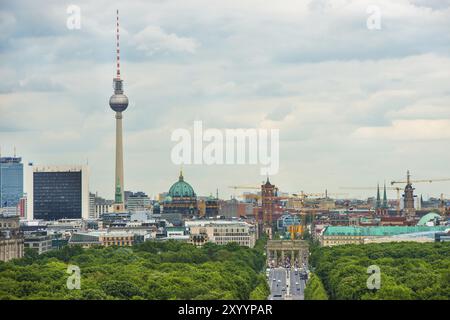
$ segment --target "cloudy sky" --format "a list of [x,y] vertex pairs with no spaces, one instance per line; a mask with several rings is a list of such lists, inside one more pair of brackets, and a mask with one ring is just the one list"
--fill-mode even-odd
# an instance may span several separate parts
[[[125,190],[142,190],[153,196],[168,189],[178,176],[179,167],[171,162],[170,153],[175,143],[170,140],[171,133],[178,128],[192,129],[194,120],[202,120],[205,128],[278,128],[280,132],[280,171],[270,179],[282,190],[289,192],[323,192],[348,192],[355,196],[373,195],[370,191],[343,191],[340,186],[371,187],[380,182],[403,178],[409,168],[414,179],[450,177],[450,0],[350,0],[212,1],[208,0],[94,1],[8,1],[0,0],[0,143],[3,155],[12,154],[14,144],[20,157],[38,164],[82,164],[88,162],[91,170],[90,189],[112,199],[114,188],[114,114],[108,105],[115,65],[115,9],[120,9],[122,74],[130,104],[124,115]],[[255,165],[190,165],[184,167],[185,177],[200,195],[208,195],[218,188],[221,197],[229,197],[233,192],[229,185],[257,185],[264,179]],[[432,184],[416,184],[416,192],[436,197],[441,191],[450,196],[450,181]],[[72,3],[81,8],[81,29],[67,29],[67,8]],[[367,29],[368,8],[374,5],[381,11],[381,29]]]

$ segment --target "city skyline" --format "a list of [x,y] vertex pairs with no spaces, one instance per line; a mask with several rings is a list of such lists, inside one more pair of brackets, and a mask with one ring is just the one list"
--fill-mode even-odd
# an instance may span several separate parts
[[[3,5],[1,13],[7,40],[1,49],[1,69],[7,77],[1,88],[0,142],[3,155],[11,155],[14,144],[25,163],[45,165],[90,164],[90,190],[110,199],[114,197],[111,177],[114,170],[114,126],[107,100],[110,95],[110,83],[115,58],[114,25],[116,7],[121,13],[122,47],[128,94],[132,97],[124,128],[124,166],[127,173],[125,190],[143,191],[152,196],[167,190],[177,178],[179,167],[170,162],[171,132],[179,128],[191,129],[193,121],[202,120],[209,128],[280,128],[280,173],[269,178],[284,192],[340,192],[339,186],[376,187],[377,182],[405,179],[407,168],[415,179],[446,178],[450,153],[443,146],[450,138],[450,97],[447,87],[450,62],[448,38],[435,38],[450,27],[448,5],[425,7],[421,1],[401,1],[395,5],[379,0],[382,16],[382,30],[368,30],[366,26],[368,2],[331,4],[325,1],[297,5],[294,11],[279,4],[270,4],[264,8],[235,3],[223,4],[220,13],[203,4],[203,11],[191,6],[187,11],[181,2],[176,7],[166,3],[151,4],[135,1],[125,8],[114,2],[90,4],[81,0],[81,30],[68,30],[65,4],[55,4],[42,8],[28,1]],[[259,165],[184,165],[185,177],[200,195],[214,194],[218,187],[221,198],[227,198],[234,193],[229,185],[258,185],[266,178],[259,174]],[[448,183],[415,185],[415,194],[438,197],[442,192],[448,196]],[[404,10],[408,11],[418,23],[413,26],[404,21]],[[352,192],[355,196],[375,196],[375,191]],[[329,42],[325,48],[315,41],[316,37]],[[395,191],[388,191],[388,198],[396,199]],[[200,13],[213,14],[212,21]],[[31,15],[48,18],[37,21]],[[417,36],[407,41],[409,32]],[[420,29],[421,22],[429,27]],[[311,23],[317,28],[307,28]]]

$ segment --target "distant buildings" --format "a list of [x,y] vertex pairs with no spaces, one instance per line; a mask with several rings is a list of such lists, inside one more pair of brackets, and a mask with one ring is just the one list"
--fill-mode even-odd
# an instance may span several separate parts
[[220,207],[219,203],[219,199],[211,195],[207,197],[200,197],[197,202],[198,204],[199,216],[204,217],[217,217],[219,214]]
[[448,229],[443,232],[437,232],[435,235],[435,242],[449,242],[450,240],[450,229]]
[[286,214],[277,219],[277,231],[281,234],[286,234],[290,237],[288,238],[293,240],[300,237],[303,232],[303,226],[301,225],[301,221],[299,216],[295,215]]
[[344,226],[328,226],[323,231],[320,241],[322,246],[332,246],[348,244],[362,244],[372,242],[376,242],[379,238],[380,242],[397,241],[407,241],[406,238],[410,241],[415,241],[415,239],[419,239],[419,241],[427,241],[421,239],[428,238],[432,239],[436,232],[443,231],[448,227],[444,226],[435,226],[431,227],[427,226],[380,226],[366,227]]
[[24,237],[24,247],[27,248],[35,250],[38,254],[41,254],[49,251],[53,249],[52,242],[52,236],[48,235],[46,231],[41,231],[43,232],[35,232],[28,234],[27,233]]
[[111,213],[114,212],[114,200],[108,200],[103,198],[96,195],[95,194],[94,203],[94,218],[100,218],[103,214],[107,213]]
[[22,258],[24,253],[24,243],[23,236],[19,228],[19,216],[9,216],[0,214],[0,261],[8,261],[12,259]]
[[87,166],[34,166],[30,165],[27,183],[27,220],[39,219],[46,220],[71,219],[89,219],[89,195],[88,170]]
[[131,232],[113,231],[95,231],[91,232],[86,232],[74,233],[71,237],[69,241],[69,245],[80,245],[84,247],[89,247],[97,245],[104,246],[132,246],[135,242],[135,234]]
[[20,157],[14,157],[0,157],[0,207],[16,207],[23,196],[23,165]]
[[242,221],[224,220],[192,220],[190,221],[186,221],[186,227],[188,227],[190,232],[190,243],[197,245],[202,245],[207,242],[211,242],[219,245],[223,245],[234,242],[242,246],[254,247],[257,237],[257,230],[254,228],[258,225],[253,225],[247,222]]
[[231,200],[221,201],[218,215],[226,218],[251,217],[255,216],[253,212],[255,205],[249,202],[242,202],[235,199],[229,199]]
[[148,195],[143,192],[131,192],[125,197],[126,199],[126,209],[131,212],[149,210],[152,208],[152,204],[151,200],[148,196]]

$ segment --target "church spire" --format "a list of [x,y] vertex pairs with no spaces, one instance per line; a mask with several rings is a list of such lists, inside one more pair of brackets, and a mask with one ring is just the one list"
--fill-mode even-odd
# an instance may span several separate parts
[[381,207],[381,203],[380,192],[379,183],[377,183],[377,195],[375,208],[378,209]]
[[384,182],[383,200],[383,205],[382,205],[384,209],[388,208],[387,194],[386,189],[386,183]]

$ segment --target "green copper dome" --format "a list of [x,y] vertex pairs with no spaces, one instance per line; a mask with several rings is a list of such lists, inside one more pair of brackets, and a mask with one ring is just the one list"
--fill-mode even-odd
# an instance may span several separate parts
[[430,212],[422,217],[417,224],[418,226],[422,226],[426,225],[427,222],[434,221],[437,217],[439,220],[440,216],[440,215],[434,212]]
[[182,172],[180,172],[179,181],[172,185],[169,191],[169,195],[171,198],[188,197],[192,197],[190,198],[196,197],[196,195],[193,189],[189,183],[185,182],[183,177]]

